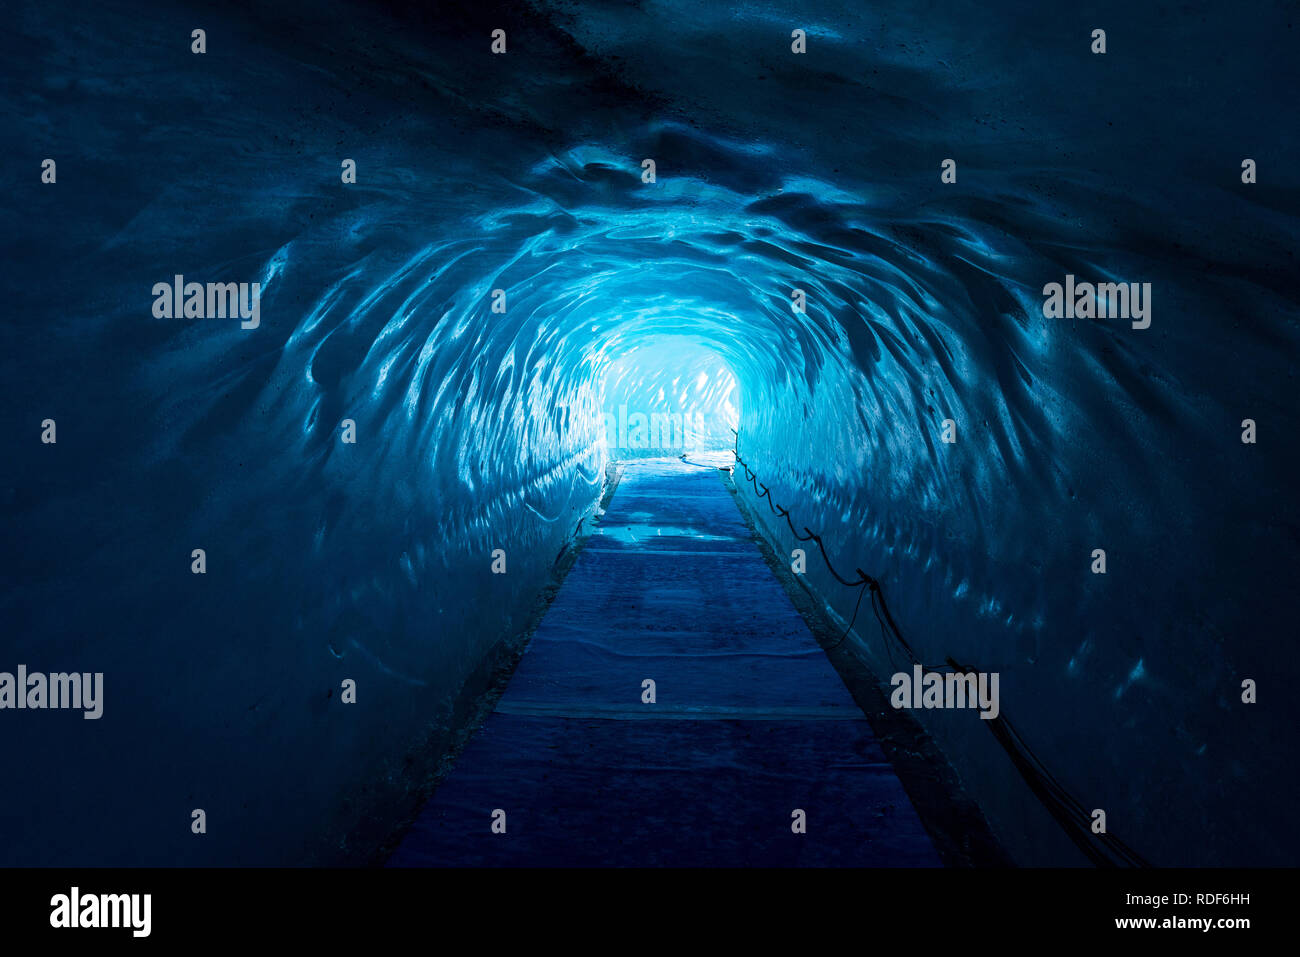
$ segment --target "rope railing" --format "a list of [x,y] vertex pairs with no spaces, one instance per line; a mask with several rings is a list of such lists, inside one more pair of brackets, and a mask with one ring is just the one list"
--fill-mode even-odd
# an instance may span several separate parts
[[[1083,804],[1073,797],[1036,755],[1012,723],[1000,712],[995,718],[982,719],[1032,791],[1079,849],[1097,866],[1146,867],[1149,863],[1120,839],[1108,832],[1093,833],[1092,817]],[[951,657],[945,657],[946,667],[926,666],[904,637],[886,602],[879,580],[855,567],[856,579],[848,579],[836,569],[827,552],[821,536],[804,527],[802,536],[798,533],[787,509],[774,502],[769,488],[758,481],[755,473],[733,447],[732,453],[743,468],[759,499],[766,499],[772,513],[784,519],[795,539],[802,542],[814,541],[829,572],[842,586],[859,589],[854,612],[844,633],[827,649],[837,648],[854,629],[864,592],[871,592],[873,610],[880,629],[882,644],[892,666],[897,667],[890,638],[903,650],[912,665],[920,665],[924,674],[978,674],[974,667],[960,664]]]

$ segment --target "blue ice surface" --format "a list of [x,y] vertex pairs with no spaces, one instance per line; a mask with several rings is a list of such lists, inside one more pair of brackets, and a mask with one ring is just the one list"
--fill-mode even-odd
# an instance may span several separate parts
[[[1293,10],[1193,2],[1184,12],[1109,0],[1084,18],[1074,4],[748,3],[742,8],[664,0],[635,5],[464,4],[465,22],[421,4],[299,0],[208,14],[209,53],[189,53],[192,13],[131,0],[22,8],[6,26],[0,145],[18,168],[2,207],[6,317],[0,328],[0,494],[5,536],[0,667],[105,672],[103,719],[25,712],[0,715],[0,750],[23,784],[0,792],[0,864],[355,863],[358,827],[392,818],[471,676],[496,644],[520,632],[555,559],[599,498],[606,461],[646,450],[610,449],[603,418],[610,410],[704,412],[703,446],[733,441],[798,525],[822,533],[837,565],[877,576],[904,633],[927,663],[952,658],[1001,675],[1002,708],[1068,790],[1155,864],[1294,864],[1300,855],[1295,813],[1296,655],[1299,444],[1291,439],[1300,338],[1295,252],[1300,245]],[[977,718],[937,712],[919,715],[1018,862],[1080,862]],[[153,317],[152,287],[180,273],[189,281],[261,281],[261,323]],[[1066,279],[1152,283],[1152,324],[1044,317],[1042,289]],[[844,620],[856,599],[812,559],[806,583]],[[884,678],[893,667],[871,626],[849,640]],[[763,530],[783,558],[796,544],[770,512]],[[219,839],[196,840],[187,822],[203,806]],[[492,58],[487,36],[506,25],[511,52]],[[808,29],[808,54],[789,52],[793,28]],[[208,574],[190,574],[192,549],[207,549]],[[58,159],[57,185],[38,179],[44,157]],[[57,445],[37,441],[45,418],[58,421]],[[1107,550],[1108,574],[1090,573],[1093,549]],[[358,183],[340,182],[342,159],[357,160]],[[1258,704],[1240,702],[1246,678],[1260,682]],[[357,681],[357,705],[340,704],[342,681]],[[493,550],[507,553],[509,573],[491,574]],[[1246,418],[1259,425],[1256,445],[1239,441]],[[957,182],[940,182],[943,159],[957,160]],[[1241,182],[1243,159],[1257,161],[1258,183]],[[340,443],[342,420],[356,422],[357,444]],[[642,182],[642,159],[657,159],[657,182]],[[1088,50],[1100,25],[1110,51]],[[1116,698],[1137,660],[1144,673]]]

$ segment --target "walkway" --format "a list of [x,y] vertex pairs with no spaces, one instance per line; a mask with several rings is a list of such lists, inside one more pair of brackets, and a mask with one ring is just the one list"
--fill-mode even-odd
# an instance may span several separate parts
[[[865,719],[765,562],[716,470],[658,460],[629,463],[606,514],[571,569],[494,711],[467,747],[388,863],[392,866],[938,866],[939,858]],[[505,811],[505,833],[492,832],[493,811]],[[807,833],[794,833],[795,809],[805,812]],[[643,703],[645,680],[654,681],[655,704]]]

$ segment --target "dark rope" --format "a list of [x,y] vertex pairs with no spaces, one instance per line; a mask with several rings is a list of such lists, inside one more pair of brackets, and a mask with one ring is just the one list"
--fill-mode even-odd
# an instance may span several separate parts
[[[1008,719],[1000,714],[994,719],[982,719],[1035,795],[1076,845],[1096,866],[1113,867],[1117,866],[1148,867],[1149,863],[1117,837],[1108,833],[1093,834],[1091,815],[1049,771]],[[926,666],[903,636],[885,600],[879,581],[856,567],[857,579],[846,579],[833,565],[820,536],[804,526],[804,535],[798,534],[787,510],[773,501],[769,487],[758,482],[756,474],[733,447],[736,462],[743,467],[759,499],[766,499],[771,512],[785,520],[793,537],[801,542],[815,541],[827,569],[840,584],[859,589],[853,614],[844,633],[827,650],[837,648],[853,630],[859,612],[863,594],[870,590],[873,611],[880,627],[881,640],[892,667],[896,667],[892,646],[888,639],[891,635],[913,664],[921,666],[923,674],[963,674],[978,673],[976,669],[947,657],[947,668]]]
[[[869,586],[865,582],[860,585],[857,600],[855,604],[853,615],[848,624],[848,626],[840,638],[835,641],[829,648],[836,648],[846,639],[852,630],[860,608],[862,596]],[[874,607],[874,596],[873,598],[873,609]]]

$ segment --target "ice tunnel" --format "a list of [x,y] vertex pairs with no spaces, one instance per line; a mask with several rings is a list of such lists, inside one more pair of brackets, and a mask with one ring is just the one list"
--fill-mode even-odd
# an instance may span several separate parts
[[[1294,7],[1139,9],[1128,3],[952,5],[940,15],[911,3],[419,3],[334,0],[166,6],[107,0],[14,10],[4,36],[6,316],[2,332],[5,540],[0,708],[0,863],[8,865],[382,864],[457,761],[543,615],[565,628],[556,569],[584,560],[621,495],[675,502],[668,486],[611,486],[619,470],[661,460],[734,502],[779,571],[806,554],[791,591],[845,638],[836,650],[885,701],[894,675],[912,670],[874,606],[877,594],[920,662],[999,675],[999,709],[1043,775],[1025,774],[1007,740],[972,710],[914,707],[908,717],[1008,861],[1029,866],[1096,863],[1059,814],[1104,812],[1106,830],[1147,863],[1201,866],[1295,864],[1296,510],[1297,213]],[[55,675],[102,675],[97,716],[53,711]],[[17,670],[52,676],[40,702]],[[801,755],[811,739],[793,731],[779,746]],[[617,656],[625,625],[601,633]],[[809,757],[805,780],[831,773]]]

